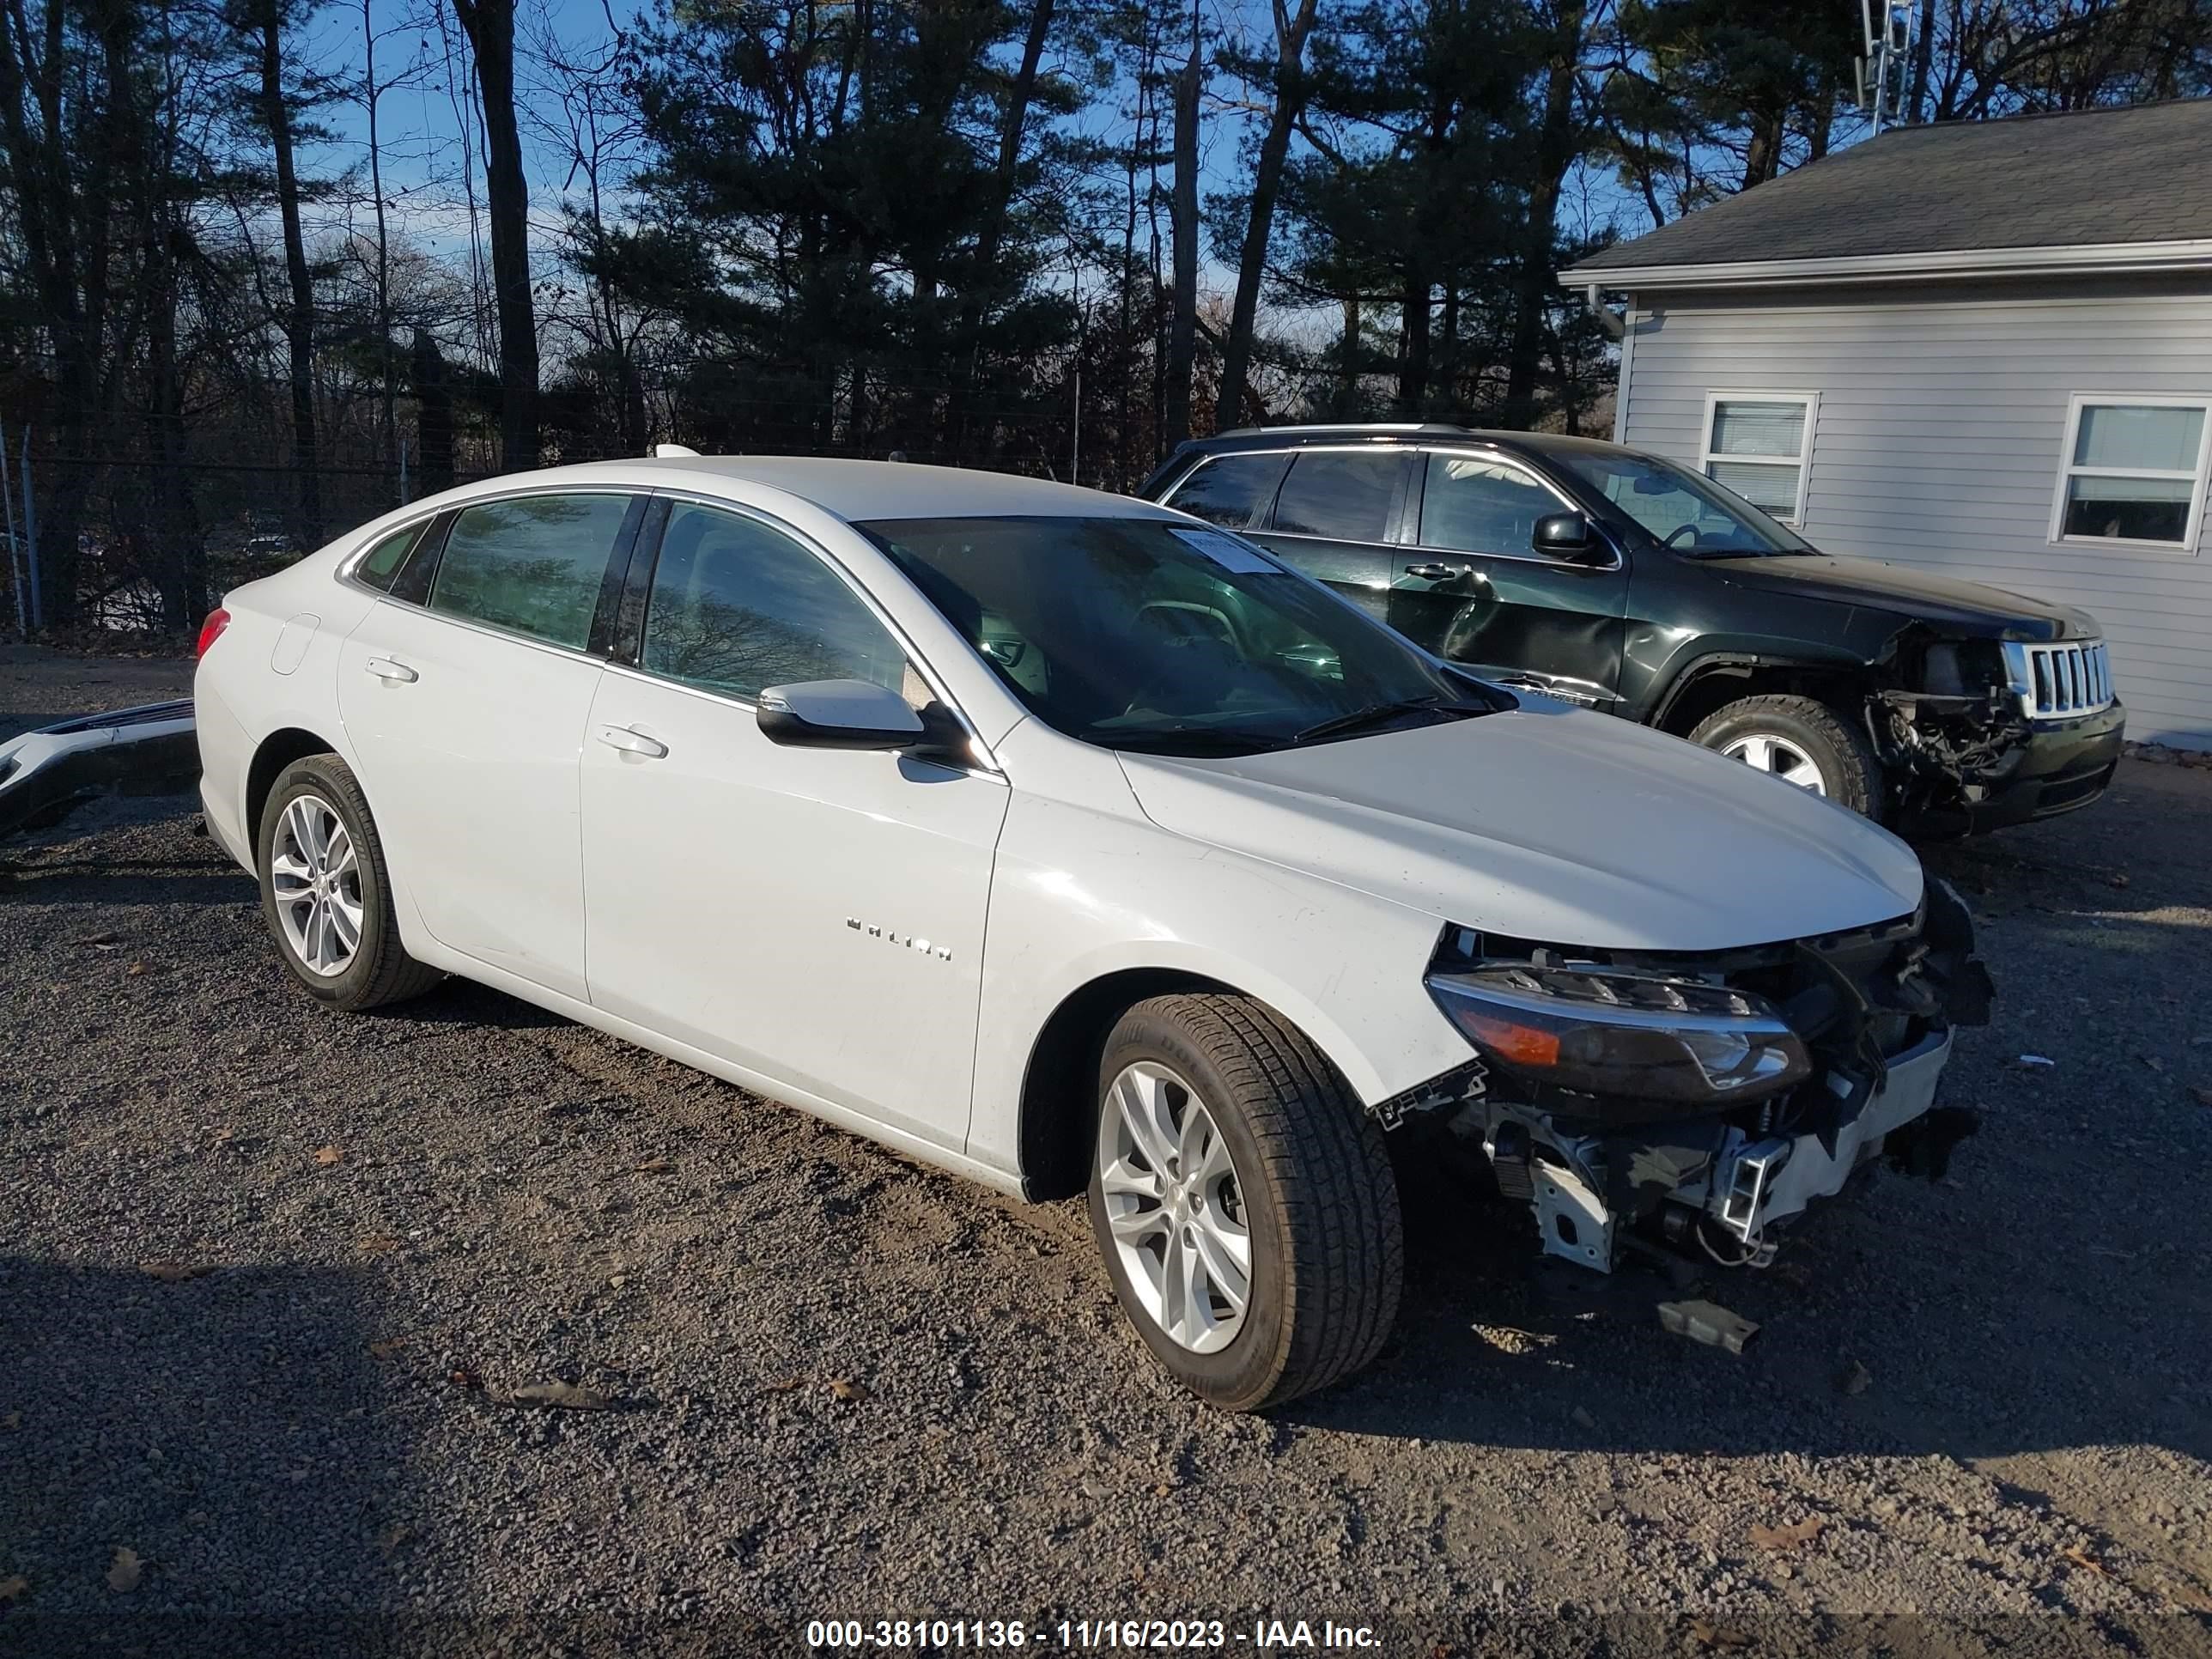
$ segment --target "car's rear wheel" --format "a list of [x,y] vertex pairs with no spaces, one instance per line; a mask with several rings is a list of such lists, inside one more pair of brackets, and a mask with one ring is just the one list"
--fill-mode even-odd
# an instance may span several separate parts
[[1764,773],[1870,816],[1878,816],[1881,790],[1879,769],[1866,741],[1831,708],[1811,697],[1763,694],[1728,703],[1698,723],[1690,738]]
[[1095,1233],[1124,1312],[1166,1370],[1204,1401],[1231,1410],[1255,1410],[1326,1386],[1370,1362],[1389,1335],[1403,1279],[1403,1242],[1398,1197],[1381,1130],[1310,1041],[1264,1005],[1238,996],[1188,994],[1152,999],[1129,1010],[1109,1037],[1103,1059],[1089,1206]]
[[441,972],[413,960],[402,947],[380,840],[355,775],[339,757],[325,753],[295,762],[280,775],[263,808],[257,846],[264,916],[289,972],[310,995],[337,1010],[360,1011],[418,994],[439,982]]

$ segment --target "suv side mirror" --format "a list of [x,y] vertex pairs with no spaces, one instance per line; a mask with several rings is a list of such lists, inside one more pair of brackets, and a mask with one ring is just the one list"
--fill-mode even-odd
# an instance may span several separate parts
[[1551,556],[1570,559],[1583,558],[1599,550],[1602,544],[1587,517],[1580,513],[1571,512],[1547,515],[1535,522],[1531,544],[1534,551]]
[[860,750],[906,749],[925,738],[925,722],[898,693],[865,681],[845,679],[800,683],[766,688],[759,695],[756,720],[760,730],[769,740],[782,745]]

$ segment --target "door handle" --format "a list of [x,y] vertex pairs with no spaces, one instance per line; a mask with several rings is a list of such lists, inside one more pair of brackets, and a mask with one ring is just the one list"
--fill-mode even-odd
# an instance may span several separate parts
[[1456,577],[1469,576],[1484,580],[1480,573],[1471,566],[1439,562],[1409,564],[1406,574],[1420,579],[1442,581]]
[[391,684],[408,684],[418,681],[418,672],[404,664],[386,658],[373,657],[365,660],[364,668],[368,674]]
[[599,726],[596,734],[599,741],[618,750],[650,758],[664,758],[669,752],[668,747],[657,740],[631,729],[617,726],[607,725]]

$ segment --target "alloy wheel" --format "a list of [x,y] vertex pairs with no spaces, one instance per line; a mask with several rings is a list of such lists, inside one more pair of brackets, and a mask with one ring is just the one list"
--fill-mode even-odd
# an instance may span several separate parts
[[1145,1312],[1170,1340],[1192,1352],[1210,1353],[1229,1346],[1243,1325],[1251,1298],[1252,1249],[1240,1182],[1229,1146],[1208,1107],[1188,1084],[1164,1065],[1141,1060],[1127,1067],[1115,1079],[1102,1110],[1096,1158],[1107,1222],[1125,1277]]
[[1721,750],[1722,754],[1817,795],[1827,794],[1826,781],[1818,765],[1804,750],[1788,738],[1773,733],[1751,732],[1733,738]]
[[270,883],[276,913],[290,950],[303,965],[319,976],[335,977],[347,970],[360,946],[364,921],[358,854],[353,837],[334,808],[319,795],[304,793],[287,804],[278,825],[270,854]]

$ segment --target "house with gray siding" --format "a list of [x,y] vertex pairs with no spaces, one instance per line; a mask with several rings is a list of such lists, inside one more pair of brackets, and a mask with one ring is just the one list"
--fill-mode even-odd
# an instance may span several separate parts
[[2208,462],[2212,462],[2212,100],[1894,130],[1592,257],[1564,276],[1594,303],[1620,307],[1624,325],[1614,438],[1701,469],[1832,553],[1887,560],[2081,607],[2103,623],[2131,737],[2212,749],[2212,554],[2205,549]]

